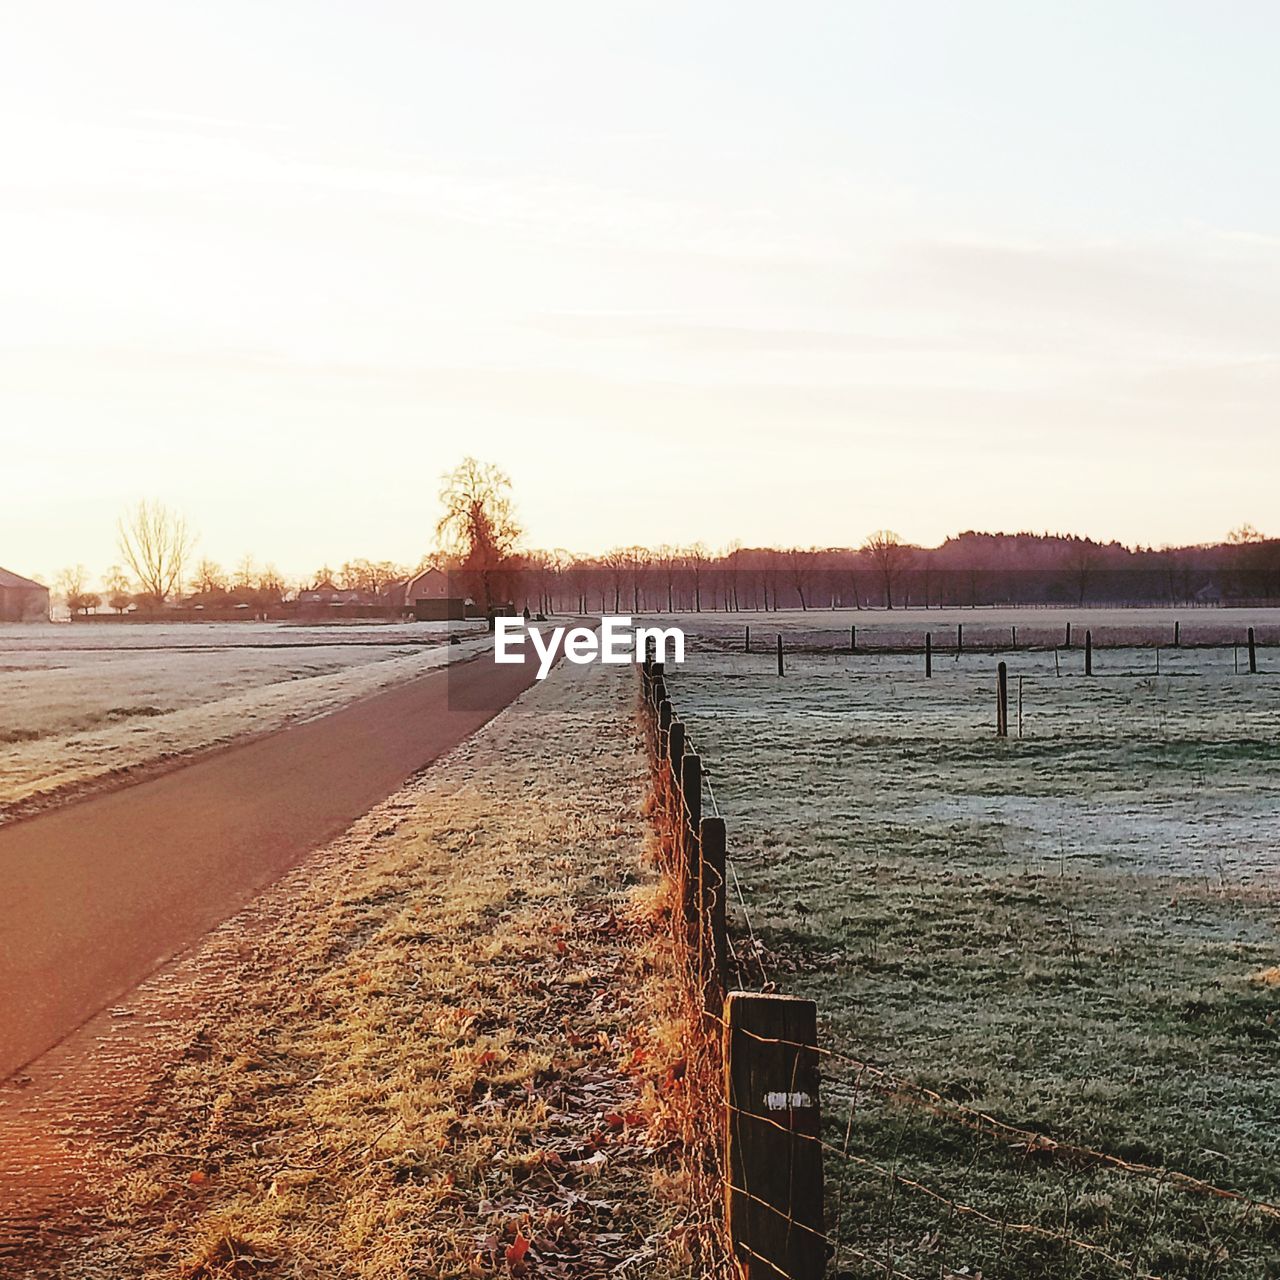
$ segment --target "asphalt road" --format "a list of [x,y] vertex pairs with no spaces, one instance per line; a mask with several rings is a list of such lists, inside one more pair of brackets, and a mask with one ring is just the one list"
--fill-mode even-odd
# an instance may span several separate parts
[[431,673],[304,723],[194,758],[185,767],[0,828],[0,1081],[28,1064],[254,897],[258,892],[400,787],[414,773],[456,745],[532,684],[537,664],[495,665],[487,654]]

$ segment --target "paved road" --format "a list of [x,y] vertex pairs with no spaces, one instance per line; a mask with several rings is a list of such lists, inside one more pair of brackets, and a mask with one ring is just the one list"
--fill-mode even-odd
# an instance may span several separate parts
[[328,842],[427,764],[460,742],[532,683],[537,664],[497,665],[487,655],[428,674],[313,720],[198,758],[179,770],[0,828],[0,1081],[22,1068],[243,905],[312,850]]

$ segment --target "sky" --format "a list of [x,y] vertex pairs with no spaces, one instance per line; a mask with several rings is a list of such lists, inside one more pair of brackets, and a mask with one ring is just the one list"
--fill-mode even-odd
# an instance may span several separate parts
[[231,566],[248,552],[296,577],[354,557],[416,561],[431,547],[440,475],[470,453],[508,471],[529,545],[588,551],[629,543],[852,545],[882,526],[927,545],[965,528],[1067,530],[1139,544],[1217,540],[1244,521],[1279,533],[1280,171],[1275,164],[1280,8],[1271,3],[948,2],[442,3],[198,0],[9,0],[0,22],[0,565],[51,578],[64,564],[111,565],[119,513],[144,497],[181,509],[200,536],[197,551]]

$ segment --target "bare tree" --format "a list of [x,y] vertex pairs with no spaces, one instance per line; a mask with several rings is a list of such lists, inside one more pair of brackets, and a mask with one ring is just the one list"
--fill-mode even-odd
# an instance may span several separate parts
[[56,589],[63,597],[65,603],[71,615],[87,613],[101,604],[101,597],[87,588],[88,572],[84,565],[78,564],[60,571],[57,578]]
[[711,558],[704,543],[696,542],[685,549],[683,554],[684,562],[689,571],[693,592],[694,612],[702,612],[702,591],[704,574]]
[[444,510],[435,530],[442,549],[456,558],[462,569],[479,580],[487,609],[494,605],[494,589],[503,571],[507,570],[521,532],[514,513],[510,478],[496,466],[467,457],[454,471],[444,475],[439,497]]
[[1083,606],[1094,573],[1100,559],[1100,548],[1091,539],[1072,539],[1067,552],[1067,563],[1077,588],[1077,603]]
[[225,574],[217,563],[206,557],[198,562],[193,571],[189,585],[193,593],[203,598],[217,597],[226,594],[228,590],[228,582]]
[[121,565],[113,565],[108,570],[103,580],[109,606],[118,613],[123,613],[132,602],[131,582]]
[[904,544],[898,534],[890,530],[882,529],[871,534],[864,540],[863,549],[871,558],[881,578],[887,608],[893,610],[893,589],[901,575],[911,562],[913,553],[911,548]]
[[803,612],[809,609],[808,595],[811,591],[815,556],[814,551],[801,548],[791,548],[785,553],[792,587],[797,592]]
[[122,557],[132,570],[144,594],[157,604],[163,604],[181,583],[186,562],[195,542],[184,518],[158,501],[144,501],[118,521],[118,542]]

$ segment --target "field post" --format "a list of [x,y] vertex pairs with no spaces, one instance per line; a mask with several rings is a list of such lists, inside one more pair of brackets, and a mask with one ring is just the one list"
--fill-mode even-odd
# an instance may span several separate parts
[[1056,646],[1054,650],[1055,664],[1055,676],[1060,678],[1060,660],[1059,651]]
[[856,625],[851,625],[850,630],[850,653],[856,653]]
[[650,667],[650,697],[651,705],[655,710],[666,695],[665,686],[665,667],[663,662],[653,662]]
[[1239,673],[1239,646],[1238,643],[1233,646],[1233,667],[1235,675]]
[[777,673],[779,677],[784,676],[784,662],[783,639],[779,632],[776,638]]
[[819,1087],[815,1002],[803,998],[732,991],[725,1004],[725,1051],[727,1222],[731,1252],[754,1280],[821,1280],[826,1271]]
[[651,704],[652,696],[652,689],[650,663],[647,655],[641,663],[642,689],[642,697],[645,704],[647,705]]
[[1016,626],[1011,626],[1011,635],[1012,647],[1016,652],[1017,646],[1017,630]]
[[703,986],[704,1008],[709,1014],[722,1007],[727,981],[727,939],[725,882],[726,870],[726,836],[724,819],[718,817],[702,818],[700,833],[700,882],[699,909],[700,925],[698,934],[699,974]]
[[963,623],[957,623],[957,635],[956,650],[958,656],[963,650]]
[[668,699],[664,699],[659,705],[657,727],[657,758],[660,765],[669,758],[668,738],[673,716],[672,704]]
[[747,654],[751,652],[751,632],[750,625],[746,623],[745,630],[745,635],[744,650]]
[[1069,650],[1071,647],[1071,624],[1069,620],[1066,624],[1065,637],[1065,642],[1064,647]]
[[691,940],[698,923],[698,899],[700,880],[699,838],[701,826],[701,804],[702,782],[701,758],[697,754],[689,753],[683,756],[681,763],[681,787],[683,810],[681,815],[683,856],[679,875],[685,916]]
[[1085,672],[1086,676],[1092,676],[1093,672],[1092,641],[1091,630],[1086,630],[1085,639]]
[[1257,658],[1256,647],[1255,628],[1251,626],[1248,630],[1247,636],[1250,674],[1257,674]]
[[1023,678],[1020,674],[1018,678],[1018,700],[1017,704],[1018,712],[1018,737],[1020,741],[1023,736]]
[[1161,652],[1159,644],[1155,645],[1155,673],[1158,677],[1160,673],[1160,654]]
[[931,633],[926,632],[925,641],[925,672],[926,678],[932,678],[932,652]]
[[1174,637],[1173,644],[1175,648],[1180,647],[1180,620],[1175,620],[1174,631]]
[[1008,737],[1008,701],[1007,664],[1002,660],[998,665],[997,694],[997,736],[1002,737]]

